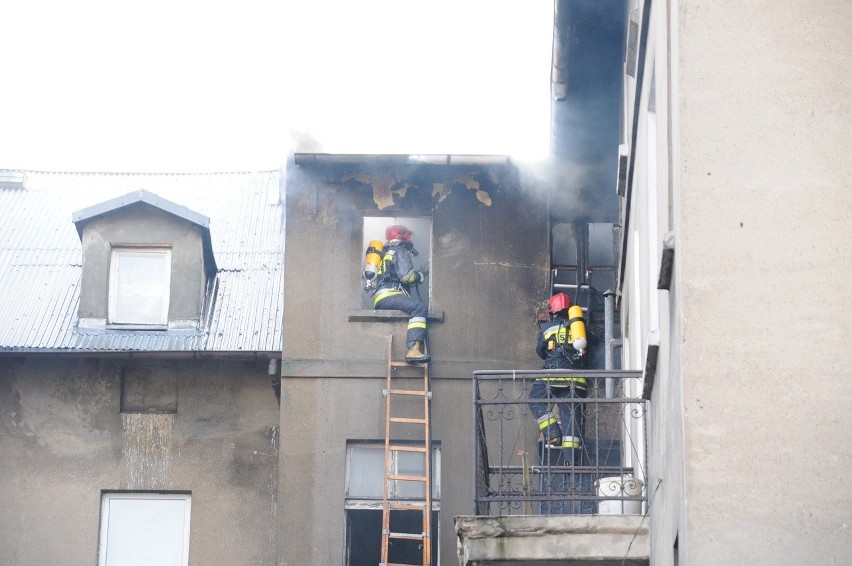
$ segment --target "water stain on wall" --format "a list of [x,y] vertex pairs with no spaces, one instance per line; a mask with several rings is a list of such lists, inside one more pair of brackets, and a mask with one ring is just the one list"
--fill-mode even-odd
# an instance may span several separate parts
[[121,414],[123,434],[123,452],[125,467],[124,488],[129,489],[164,489],[169,487],[171,479],[174,418],[174,414],[152,414],[125,413]]

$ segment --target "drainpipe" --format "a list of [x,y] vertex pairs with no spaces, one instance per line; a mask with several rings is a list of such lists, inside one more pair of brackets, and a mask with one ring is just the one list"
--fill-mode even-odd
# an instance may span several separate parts
[[[614,370],[614,349],[622,346],[622,339],[613,339],[613,331],[615,319],[614,313],[615,297],[615,292],[609,289],[603,293],[605,310],[604,334],[605,350],[605,370]],[[612,378],[606,378],[605,387],[605,394],[606,398],[610,398],[614,397],[614,384]]]
[[276,358],[270,358],[268,362],[267,373],[274,391],[277,400],[280,406],[281,382],[281,373],[279,369],[279,360]]
[[589,224],[585,221],[576,221],[573,225],[573,231],[577,248],[577,265],[576,282],[578,287],[587,284],[589,244]]

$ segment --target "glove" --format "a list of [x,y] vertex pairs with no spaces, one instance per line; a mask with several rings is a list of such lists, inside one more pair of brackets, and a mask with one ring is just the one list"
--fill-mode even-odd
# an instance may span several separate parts
[[421,273],[423,277],[424,278],[428,276],[430,272],[430,267],[429,262],[426,262],[421,268]]

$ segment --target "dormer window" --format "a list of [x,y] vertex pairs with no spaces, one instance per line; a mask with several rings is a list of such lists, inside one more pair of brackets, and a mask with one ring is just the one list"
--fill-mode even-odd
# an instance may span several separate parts
[[148,331],[162,333],[200,331],[209,292],[213,292],[217,268],[213,255],[208,218],[198,213],[144,190],[140,190],[76,212],[72,217],[82,242],[82,269],[77,329],[86,333],[116,330],[126,332]]
[[170,290],[171,262],[171,250],[167,248],[128,248],[114,247],[111,254],[109,282],[109,300],[108,323],[116,324],[166,325],[168,321]]

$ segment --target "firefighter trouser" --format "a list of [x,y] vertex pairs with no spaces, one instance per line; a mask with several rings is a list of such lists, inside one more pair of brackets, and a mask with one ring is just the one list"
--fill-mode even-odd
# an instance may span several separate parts
[[[565,402],[560,400],[575,398],[586,398],[588,394],[586,387],[585,379],[571,378],[543,378],[535,380],[530,392],[530,399],[558,399],[559,419],[561,423],[561,448],[566,449],[574,449],[578,455],[581,447],[584,425],[584,404]],[[539,403],[535,402],[530,404],[530,410],[536,418],[542,431],[546,433],[547,429],[556,425],[556,416],[550,412],[548,402]]]
[[421,341],[425,346],[427,331],[427,308],[420,300],[410,297],[401,291],[395,290],[391,291],[379,290],[374,301],[374,308],[385,310],[400,310],[407,313],[410,317],[408,323],[406,342],[407,348],[412,348],[415,341]]

